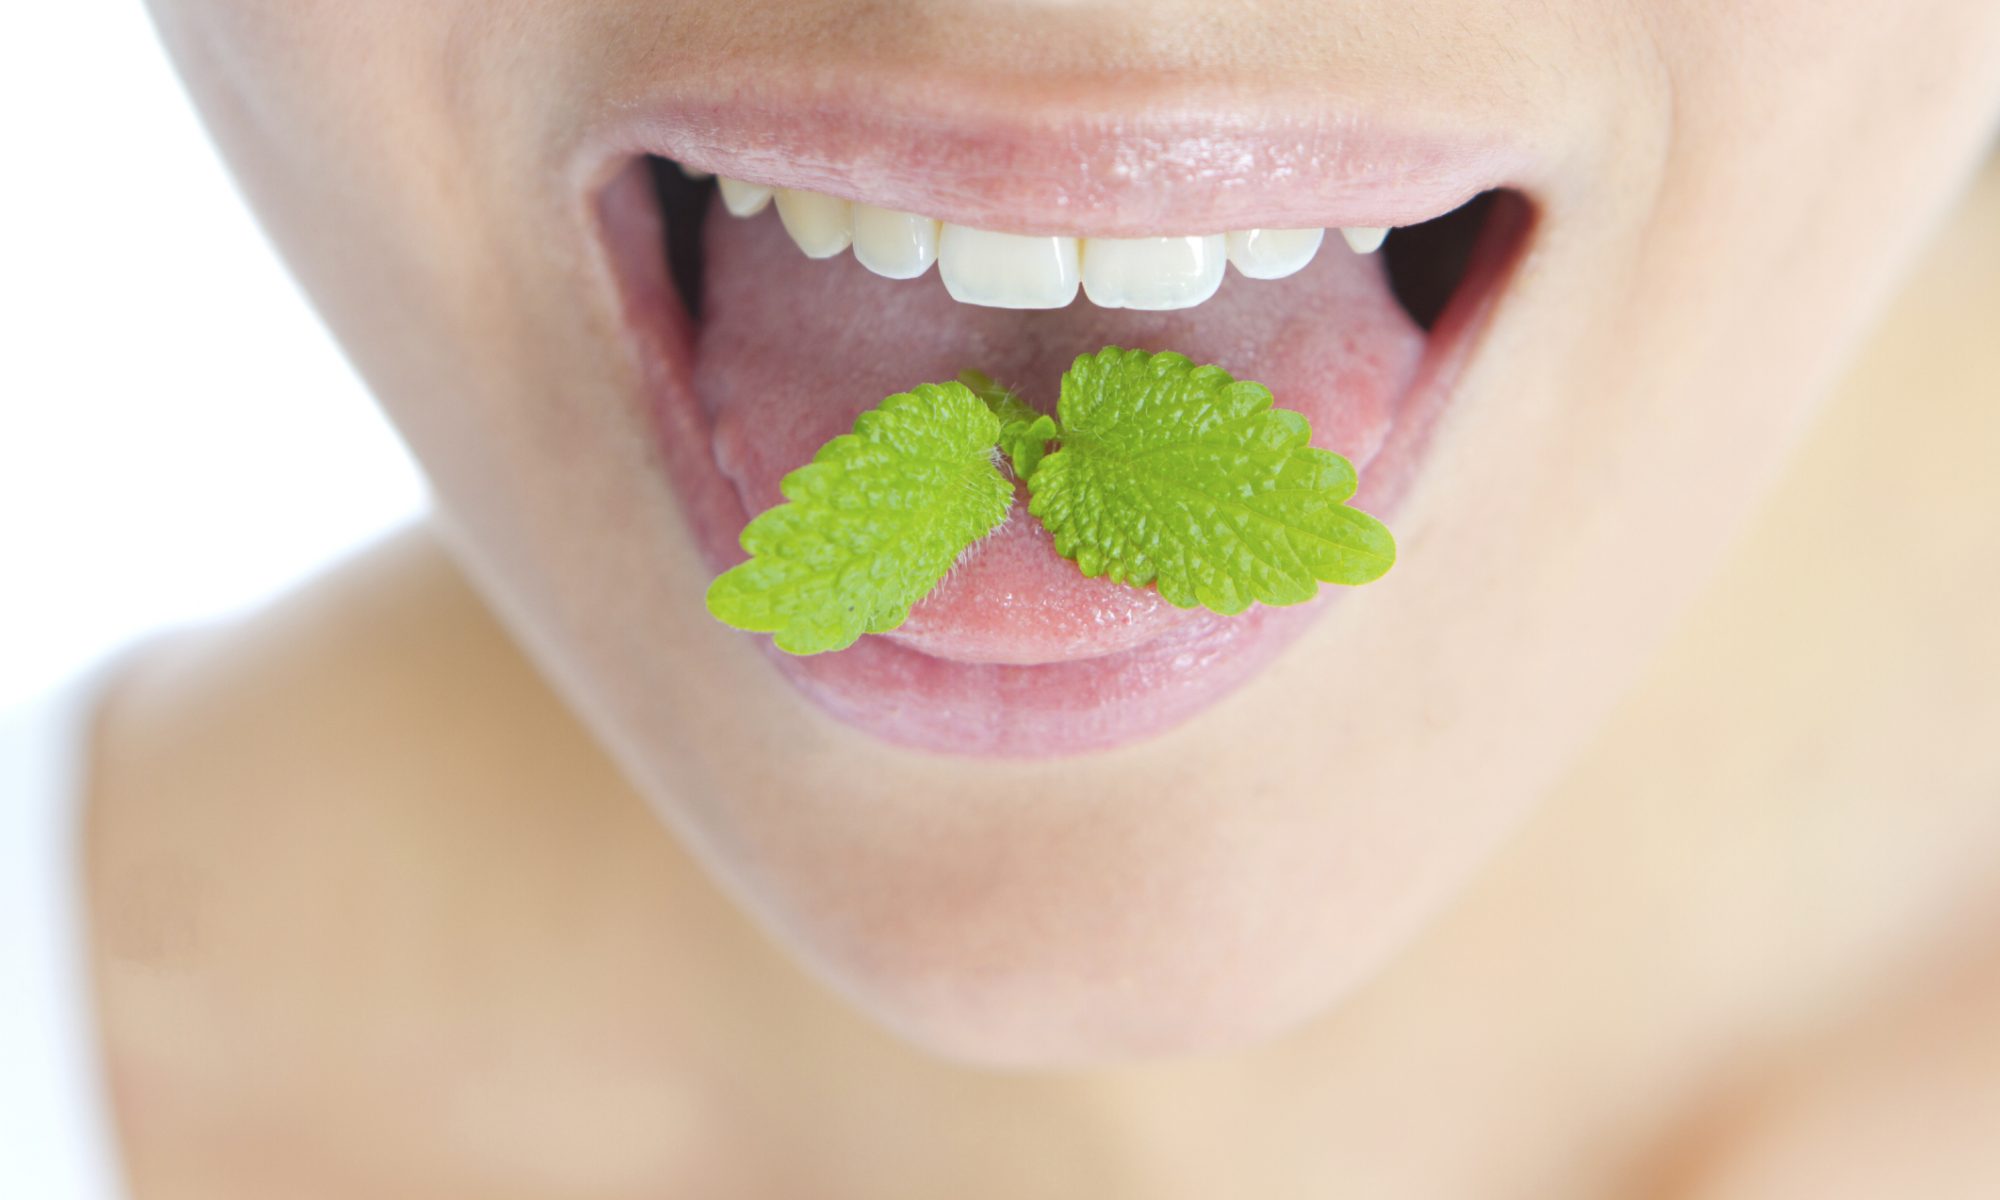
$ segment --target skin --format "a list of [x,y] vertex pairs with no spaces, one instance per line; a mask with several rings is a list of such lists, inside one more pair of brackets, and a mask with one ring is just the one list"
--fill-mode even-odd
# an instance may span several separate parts
[[[1979,3],[1816,5],[1428,5],[1415,12],[1177,8],[1136,44],[1119,6],[968,14],[938,3],[843,23],[838,6],[320,2],[265,8],[155,0],[162,32],[261,216],[424,465],[438,515],[236,626],[174,638],[137,662],[103,710],[89,834],[104,1031],[123,1140],[139,1196],[296,1195],[911,1195],[1735,1195],[1838,1167],[1885,1074],[1970,1106],[2000,1101],[1954,1046],[1992,1046],[1994,900],[1977,886],[2000,835],[1988,810],[2000,763],[1968,733],[1992,726],[2000,648],[1973,600],[1993,592],[1991,504],[1943,486],[1985,487],[1994,418],[1970,402],[1996,367],[1957,321],[2000,302],[1960,241],[1906,307],[1842,433],[1830,415],[1748,544],[1737,541],[1909,259],[1962,185],[2000,108],[2000,12]],[[1398,532],[1415,553],[1216,710],[1164,738],[1084,761],[978,765],[893,752],[808,710],[737,637],[699,616],[704,574],[645,441],[603,283],[578,264],[584,229],[563,142],[597,98],[631,89],[670,47],[724,47],[776,15],[832,25],[826,55],[1007,53],[1053,65],[1116,45],[1130,67],[1311,71],[1363,91],[1414,81],[1529,131],[1543,232],[1469,372]],[[1909,1170],[1981,1161],[1943,1128]],[[1991,247],[1992,199],[1957,234]],[[1901,464],[1955,464],[1856,494]],[[935,50],[918,33],[948,22],[971,40]],[[1253,23],[1221,51],[1198,22]]]

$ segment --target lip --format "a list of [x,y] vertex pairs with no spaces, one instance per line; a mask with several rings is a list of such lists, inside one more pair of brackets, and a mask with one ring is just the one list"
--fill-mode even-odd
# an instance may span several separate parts
[[743,72],[692,71],[615,106],[623,115],[605,125],[585,157],[601,166],[648,154],[748,182],[814,191],[976,228],[1044,235],[1112,237],[1211,233],[1254,228],[1396,227],[1431,221],[1492,187],[1518,186],[1531,165],[1527,152],[1503,131],[1471,131],[1460,122],[1411,117],[1383,99],[1367,103],[1326,90],[1192,86],[1185,80],[1120,80],[1114,89],[1068,80],[1055,98],[1030,77],[1006,73],[937,79],[919,71],[898,71],[857,94],[855,80],[787,62],[743,83]]
[[[1416,223],[1490,189],[1519,187],[1505,168],[1516,156],[1487,138],[1423,139],[1353,129],[1334,141],[1302,131],[1313,121],[1295,113],[1261,133],[1239,107],[1229,116],[1149,113],[1123,122],[1088,107],[1051,140],[1050,119],[931,110],[918,118],[842,110],[809,84],[796,90],[814,99],[678,94],[660,98],[604,129],[589,155],[607,272],[615,283],[664,465],[711,571],[718,573],[742,557],[735,540],[750,512],[715,458],[713,420],[697,396],[693,378],[695,329],[667,278],[661,217],[640,155],[667,157],[752,181],[807,188],[990,228],[1105,236],[1173,228]],[[845,651],[808,657],[788,656],[757,639],[780,674],[822,710],[885,741],[931,752],[995,757],[1050,757],[1111,749],[1165,731],[1200,713],[1247,681],[1333,607],[1343,589],[1325,587],[1313,602],[1225,618],[1202,612],[1163,625],[1158,635],[1099,654],[1035,663],[953,661],[890,637],[867,638]],[[1515,189],[1497,197],[1452,299],[1427,336],[1422,357],[1373,458],[1357,458],[1362,483],[1354,504],[1393,520],[1462,370],[1488,323],[1533,219],[1527,199]],[[1273,170],[1256,192],[1214,181],[1243,179],[1246,162]],[[1007,172],[959,173],[954,163],[1007,161]]]

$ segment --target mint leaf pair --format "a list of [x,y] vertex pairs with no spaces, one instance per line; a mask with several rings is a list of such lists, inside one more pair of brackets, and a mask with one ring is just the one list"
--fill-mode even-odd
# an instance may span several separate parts
[[1362,584],[1381,576],[1395,561],[1394,539],[1375,518],[1344,505],[1358,484],[1352,465],[1337,454],[1309,446],[1310,426],[1303,414],[1273,407],[1270,390],[1178,355],[1112,348],[1078,358],[1062,379],[1057,418],[1041,414],[978,372],[889,397],[779,484],[787,502],[754,517],[740,540],[752,557],[715,579],[706,596],[711,614],[736,628],[773,634],[777,647],[797,655],[842,649],[866,633],[894,630],[967,549],[1006,520],[1014,489],[997,462],[1002,455],[1032,494],[1028,510],[1052,532],[1057,550],[1089,575],[1157,589],[1174,605],[1238,614],[1255,602],[1285,606],[1312,598],[1319,582]]

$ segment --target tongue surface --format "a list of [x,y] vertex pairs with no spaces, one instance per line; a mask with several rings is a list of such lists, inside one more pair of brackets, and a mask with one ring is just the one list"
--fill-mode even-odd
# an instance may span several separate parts
[[[1100,309],[1081,298],[1062,311],[1009,311],[958,304],[949,297],[935,270],[914,281],[876,277],[848,256],[810,261],[791,243],[773,212],[743,221],[715,206],[706,222],[703,314],[695,357],[695,387],[714,424],[715,459],[751,515],[782,502],[778,481],[885,396],[975,368],[1016,389],[1031,406],[1053,413],[1061,375],[1077,356],[1111,346],[1178,352],[1269,386],[1278,406],[1303,411],[1313,426],[1312,442],[1364,466],[1380,446],[1423,350],[1424,336],[1390,295],[1378,257],[1358,257],[1331,236],[1312,266],[1284,281],[1252,281],[1230,274],[1215,297],[1197,308],[1163,313]],[[1195,615],[1166,604],[1154,591],[1087,577],[1055,552],[1050,535],[1026,511],[1026,491],[1019,487],[1008,522],[979,544],[889,637],[927,654],[956,661],[1027,664],[1093,658],[1149,641]]]

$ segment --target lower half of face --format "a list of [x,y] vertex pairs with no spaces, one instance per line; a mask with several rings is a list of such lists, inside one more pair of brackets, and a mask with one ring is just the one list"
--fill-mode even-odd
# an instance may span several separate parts
[[[924,1],[891,9],[818,1],[307,0],[277,7],[155,0],[162,29],[260,214],[428,470],[450,539],[497,611],[715,877],[829,983],[911,1041],[972,1062],[1068,1065],[1218,1048],[1278,1031],[1330,1006],[1443,905],[1567,762],[1726,545],[1860,325],[1976,153],[2000,101],[2000,10],[1976,0],[1717,6],[1668,2],[1373,6],[1102,2],[1037,9]],[[1106,345],[1175,350],[1264,383],[1362,474],[1355,502],[1396,530],[1401,560],[1379,583],[1231,618],[1172,608],[1152,592],[1082,577],[1020,508],[896,629],[835,653],[795,659],[707,617],[703,594],[781,478],[885,395],[977,367],[1046,409],[1070,360]]]

